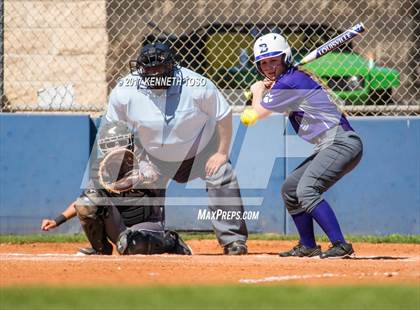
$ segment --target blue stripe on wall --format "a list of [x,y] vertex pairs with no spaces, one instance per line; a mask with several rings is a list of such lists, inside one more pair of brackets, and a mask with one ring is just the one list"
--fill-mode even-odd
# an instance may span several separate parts
[[[1,133],[0,172],[1,184],[0,233],[38,233],[42,217],[56,217],[80,192],[80,186],[93,137],[96,133],[95,121],[84,115],[52,115],[0,114]],[[420,117],[398,118],[352,118],[352,124],[363,138],[365,150],[364,157],[358,167],[334,186],[325,196],[336,211],[345,233],[354,234],[420,234],[419,152],[420,130]],[[295,233],[290,217],[286,215],[280,196],[280,189],[285,177],[285,172],[289,172],[311,152],[312,146],[294,137],[290,131],[284,136],[284,116],[275,115],[249,128],[239,127],[239,117],[235,115],[232,157],[245,202],[258,198],[263,202],[260,206],[249,204],[245,206],[247,210],[260,211],[260,220],[248,222],[249,231],[266,232]],[[197,212],[205,206],[171,206],[166,207],[168,229],[208,230],[212,227],[210,221],[197,221]],[[206,197],[204,181],[196,180],[186,185],[171,183],[168,189],[168,197]],[[81,231],[76,219],[61,226],[58,232],[70,232]]]
[[[90,118],[86,115],[39,115],[17,114],[0,114],[1,129],[0,138],[1,143],[0,164],[1,191],[0,228],[0,233],[28,233],[39,232],[42,217],[54,217],[80,194],[80,186],[81,180],[89,153]],[[73,227],[63,225],[63,231],[78,229],[77,222]]]

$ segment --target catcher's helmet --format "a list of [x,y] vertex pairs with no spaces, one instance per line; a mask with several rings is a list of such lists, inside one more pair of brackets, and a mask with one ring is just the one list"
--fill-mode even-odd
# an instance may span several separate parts
[[105,124],[100,130],[98,142],[98,146],[104,155],[111,150],[118,148],[125,148],[129,149],[133,151],[134,147],[134,137],[132,132],[126,123],[122,121],[118,121],[114,122],[110,122]]
[[275,33],[269,33],[258,38],[254,44],[254,61],[256,65],[259,72],[264,75],[261,70],[260,65],[260,61],[264,59],[281,56],[284,55],[284,65],[287,67],[291,65],[293,61],[292,58],[292,54],[290,46],[287,41],[282,35]]
[[147,44],[141,49],[137,60],[130,61],[130,70],[133,75],[139,75],[142,77],[163,77],[172,76],[174,68],[178,65],[175,55],[169,46],[163,43],[155,43],[151,44]]

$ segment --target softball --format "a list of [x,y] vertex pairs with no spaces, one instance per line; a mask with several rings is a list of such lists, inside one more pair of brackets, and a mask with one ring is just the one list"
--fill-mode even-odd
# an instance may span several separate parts
[[251,126],[255,124],[256,123],[258,119],[258,115],[256,111],[254,109],[250,108],[246,108],[241,114],[241,115],[240,119],[243,124],[247,126]]

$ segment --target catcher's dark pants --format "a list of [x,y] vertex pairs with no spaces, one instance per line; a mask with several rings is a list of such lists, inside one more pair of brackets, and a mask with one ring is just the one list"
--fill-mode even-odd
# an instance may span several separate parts
[[164,232],[164,226],[162,221],[149,221],[147,218],[145,222],[140,222],[131,226],[127,227],[125,224],[123,219],[120,213],[116,207],[112,206],[107,208],[109,213],[104,219],[105,231],[109,239],[115,244],[117,243],[119,235],[123,232],[127,230],[136,231],[144,230],[156,232]]
[[363,146],[360,138],[354,131],[345,131],[338,127],[335,131],[331,131],[320,141],[316,147],[317,151],[306,159],[287,177],[282,187],[282,195],[286,208],[291,215],[295,215],[304,212],[311,213],[314,209],[322,200],[322,194],[335,184],[341,178],[355,167],[361,159],[363,151]]
[[[209,158],[216,152],[217,146],[217,137],[210,142],[208,146],[196,156],[181,162],[168,162],[162,161],[149,155],[149,158],[157,172],[161,175],[158,186],[161,192],[161,197],[165,197],[167,182],[172,179],[179,183],[185,183],[198,177],[202,179],[206,182],[206,187],[210,201],[209,206],[210,210],[216,212],[219,210],[225,211],[238,212],[237,214],[242,214],[244,210],[236,176],[230,163],[228,162],[221,166],[217,173],[211,176],[206,176],[205,170],[205,166]],[[242,219],[231,219],[220,218],[212,220],[213,228],[220,245],[224,246],[235,241],[246,241],[248,234],[245,221]]]
[[[164,240],[164,231],[162,205],[148,205],[148,196],[141,197],[134,193],[130,196],[130,192],[123,196],[107,193],[103,190],[94,190],[90,189],[85,191],[77,201],[75,206],[82,227],[92,247],[101,254],[112,254],[112,246],[107,239],[116,244],[121,233],[128,230],[135,231],[146,231],[151,234],[159,236]],[[135,205],[130,205],[131,201]]]

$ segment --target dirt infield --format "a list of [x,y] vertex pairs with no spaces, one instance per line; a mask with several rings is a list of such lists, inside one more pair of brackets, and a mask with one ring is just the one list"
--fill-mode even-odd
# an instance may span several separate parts
[[[288,250],[295,243],[290,241],[248,241],[250,255],[238,257],[222,256],[220,248],[214,240],[193,240],[188,242],[194,252],[194,256],[162,255],[145,256],[141,255],[129,256],[96,256],[92,257],[75,255],[76,249],[87,244],[73,243],[41,243],[18,245],[0,244],[1,275],[0,286],[23,285],[99,285],[202,284],[273,283],[323,284],[420,284],[420,245],[408,244],[379,244],[355,243],[356,256],[351,259],[322,260],[318,258],[281,258],[277,256],[278,251]],[[326,249],[328,245],[324,243],[322,247]]]

